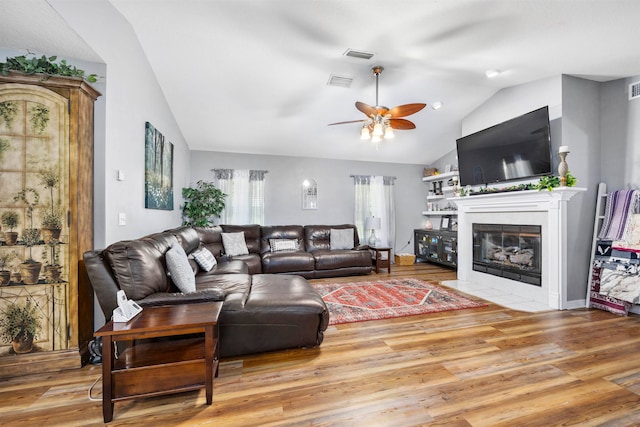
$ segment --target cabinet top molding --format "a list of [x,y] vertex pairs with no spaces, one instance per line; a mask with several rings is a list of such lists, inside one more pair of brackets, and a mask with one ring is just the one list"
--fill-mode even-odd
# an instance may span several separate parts
[[81,90],[91,97],[94,101],[103,94],[101,93],[94,88],[85,80],[79,77],[71,77],[42,74],[34,74],[30,75],[14,71],[10,71],[8,75],[4,75],[0,74],[0,84],[5,83],[13,83],[35,85],[45,87],[72,88]]

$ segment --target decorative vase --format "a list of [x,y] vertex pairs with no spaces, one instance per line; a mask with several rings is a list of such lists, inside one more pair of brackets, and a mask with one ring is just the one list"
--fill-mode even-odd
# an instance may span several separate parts
[[428,230],[432,230],[433,228],[433,226],[430,220],[427,220],[425,224],[425,229]]
[[4,286],[9,284],[11,275],[10,271],[6,271],[2,270],[4,271],[0,271],[0,286]]
[[36,284],[38,283],[40,272],[43,265],[39,262],[34,262],[30,263],[23,263],[19,265],[21,275],[23,283],[28,285],[31,284]]
[[12,246],[16,244],[18,237],[18,233],[16,232],[4,232],[5,245]]
[[60,279],[62,271],[62,267],[59,265],[48,265],[44,267],[45,279],[45,283],[60,283]]
[[31,352],[33,349],[33,340],[34,338],[32,334],[20,334],[12,340],[12,345],[13,351],[17,354],[22,354]]
[[58,240],[60,236],[61,232],[61,229],[53,228],[42,228],[41,231],[41,235],[43,240],[45,244],[47,244],[52,240]]

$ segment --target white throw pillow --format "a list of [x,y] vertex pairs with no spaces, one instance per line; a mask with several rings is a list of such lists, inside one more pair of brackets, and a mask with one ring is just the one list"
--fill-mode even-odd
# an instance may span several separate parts
[[222,233],[222,238],[225,254],[232,256],[245,255],[249,254],[249,252],[245,241],[244,232],[237,232],[233,233]]
[[166,253],[166,263],[171,279],[181,292],[186,293],[196,292],[196,286],[195,277],[187,256],[182,246],[178,244],[174,244]]
[[276,252],[297,251],[299,248],[298,239],[269,239],[270,248],[271,252]]
[[354,249],[354,228],[348,228],[346,229],[330,229],[330,250],[335,250]]
[[217,261],[213,254],[206,248],[203,247],[193,252],[192,255],[196,262],[201,268],[207,272],[211,271],[212,268],[217,265]]

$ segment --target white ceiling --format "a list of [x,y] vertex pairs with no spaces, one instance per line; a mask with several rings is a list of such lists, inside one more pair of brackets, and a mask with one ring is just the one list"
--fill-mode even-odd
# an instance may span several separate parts
[[[632,0],[191,0],[109,0],[133,26],[183,134],[191,149],[423,164],[428,164],[455,147],[461,119],[501,88],[566,73],[600,82],[640,74],[640,58],[634,43],[640,40],[640,1]],[[53,53],[95,62],[97,55],[65,25],[44,0],[0,0],[0,46]],[[360,140],[358,123],[329,127],[328,123],[365,118],[354,106],[356,100],[375,105],[375,81],[369,69],[378,63],[386,68],[380,79],[380,103],[389,107],[407,103],[441,101],[445,107],[436,111],[428,108],[408,118],[418,126],[415,130],[396,132],[396,138],[378,149]],[[326,85],[331,73],[355,77],[353,85],[347,89]],[[372,60],[351,59],[342,54],[349,48],[376,53]],[[485,77],[486,69],[501,69],[503,74],[492,80]]]

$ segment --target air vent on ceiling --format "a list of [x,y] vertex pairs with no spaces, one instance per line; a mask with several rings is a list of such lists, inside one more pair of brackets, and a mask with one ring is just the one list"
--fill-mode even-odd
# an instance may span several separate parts
[[331,74],[327,83],[327,85],[332,86],[347,88],[349,88],[351,85],[353,81],[353,77],[336,75],[335,74]]
[[344,53],[344,56],[355,58],[369,60],[375,55],[372,53],[351,49],[347,49]]
[[636,82],[629,85],[629,100],[640,98],[640,82]]

